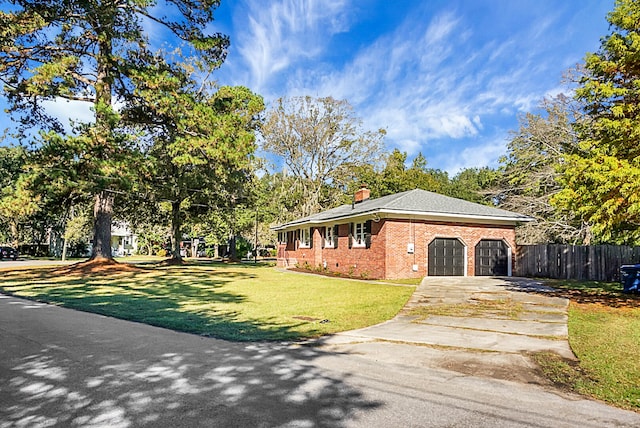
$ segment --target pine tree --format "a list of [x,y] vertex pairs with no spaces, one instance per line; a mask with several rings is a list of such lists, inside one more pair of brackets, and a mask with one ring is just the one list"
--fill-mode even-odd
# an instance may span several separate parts
[[62,99],[89,103],[94,113],[94,122],[80,125],[75,131],[83,138],[68,140],[85,143],[71,147],[90,160],[82,178],[94,196],[94,242],[92,259],[111,260],[111,225],[115,192],[124,184],[120,178],[120,173],[129,169],[125,165],[130,153],[130,140],[122,130],[122,118],[114,108],[115,103],[126,102],[135,90],[131,77],[153,72],[147,65],[157,63],[158,57],[144,31],[144,25],[150,23],[168,30],[176,39],[186,42],[194,54],[199,54],[214,68],[224,60],[229,41],[222,34],[207,34],[206,27],[213,21],[213,12],[220,2],[216,0],[110,0],[99,1],[62,0],[56,1],[32,0],[12,0],[0,2],[11,6],[0,12],[0,79],[4,85],[11,109],[24,128],[37,127],[62,132],[64,127],[43,109],[43,101],[58,101]]

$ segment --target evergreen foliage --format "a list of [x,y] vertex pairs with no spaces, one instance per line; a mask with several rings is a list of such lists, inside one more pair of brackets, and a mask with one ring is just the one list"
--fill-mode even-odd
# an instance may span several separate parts
[[587,54],[583,73],[576,91],[576,99],[584,105],[585,119],[576,123],[579,142],[565,157],[562,180],[563,188],[553,200],[558,206],[574,212],[583,219],[590,227],[594,243],[640,244],[640,129],[640,0],[617,0],[614,9],[607,17],[612,32],[603,38],[599,52]]

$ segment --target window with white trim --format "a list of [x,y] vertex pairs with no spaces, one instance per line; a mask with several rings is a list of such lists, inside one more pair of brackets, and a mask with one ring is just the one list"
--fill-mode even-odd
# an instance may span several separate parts
[[363,221],[362,223],[354,223],[353,232],[353,242],[352,247],[366,247],[366,225]]
[[300,236],[300,248],[310,248],[311,246],[311,232],[310,228],[304,228],[299,231],[301,231]]
[[335,241],[337,238],[337,236],[335,236],[334,231],[335,231],[334,226],[326,226],[325,229],[324,240],[325,238],[324,246],[327,248],[335,248]]

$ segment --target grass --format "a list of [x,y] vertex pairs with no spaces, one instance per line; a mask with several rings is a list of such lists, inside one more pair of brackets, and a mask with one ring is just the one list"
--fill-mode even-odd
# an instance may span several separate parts
[[275,340],[294,340],[311,338],[379,323],[394,316],[410,298],[413,288],[282,272],[267,266],[244,264],[200,263],[192,262],[184,266],[149,266],[133,271],[111,272],[90,275],[72,274],[61,275],[59,269],[38,268],[1,272],[0,289],[14,295],[80,310],[187,332],[236,341]]
[[477,299],[472,302],[467,303],[453,304],[425,305],[414,308],[409,311],[409,315],[418,316],[422,321],[430,316],[476,317],[489,314],[494,316],[517,320],[520,316],[523,310],[523,306],[521,302],[516,302],[511,299]]
[[547,284],[558,289],[558,294],[571,299],[568,324],[570,345],[578,359],[577,363],[563,360],[559,357],[549,353],[537,355],[535,358],[549,378],[560,385],[585,395],[600,399],[620,407],[640,411],[640,296],[622,294],[620,284],[611,283],[563,281],[545,281]]

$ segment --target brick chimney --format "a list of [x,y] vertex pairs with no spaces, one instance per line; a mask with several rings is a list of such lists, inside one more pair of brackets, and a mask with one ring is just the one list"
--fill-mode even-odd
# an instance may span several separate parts
[[359,203],[369,199],[370,195],[370,191],[366,186],[366,184],[361,185],[361,186],[359,190],[357,190],[354,196],[354,201],[355,203]]

